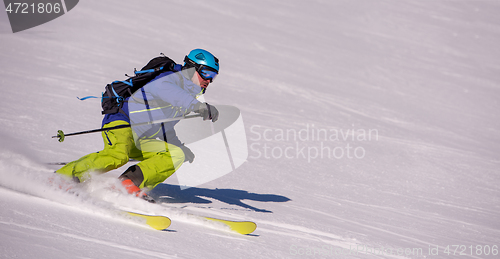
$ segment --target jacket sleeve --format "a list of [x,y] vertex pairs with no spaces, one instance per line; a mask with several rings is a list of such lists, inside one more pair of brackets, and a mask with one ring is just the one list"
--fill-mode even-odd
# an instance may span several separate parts
[[[181,116],[194,110],[194,109],[200,102],[187,90],[181,87],[190,83],[181,75],[171,74],[157,81],[151,92],[155,99],[161,99],[162,102],[166,104],[172,105],[172,107],[168,108],[171,112],[164,113],[165,117],[169,118]],[[178,146],[182,145],[178,137],[174,128],[178,121],[164,123],[160,134],[162,139],[170,144]],[[180,82],[180,80],[184,80],[186,82]]]
[[174,74],[170,74],[164,79],[157,83],[155,90],[153,94],[164,102],[171,104],[174,108],[179,110],[183,114],[192,111],[199,102],[196,98],[192,96],[189,92],[181,87],[181,85],[186,85],[186,82],[182,83],[179,81],[184,79],[182,75],[179,79],[179,75]]

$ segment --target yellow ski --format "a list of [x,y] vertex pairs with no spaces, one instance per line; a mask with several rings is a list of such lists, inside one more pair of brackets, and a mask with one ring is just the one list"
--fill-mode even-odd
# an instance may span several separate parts
[[208,217],[202,217],[205,219],[211,221],[222,223],[229,227],[232,231],[239,233],[244,235],[249,234],[256,230],[257,226],[256,223],[249,221],[236,221],[226,220]]
[[[168,217],[164,216],[149,215],[127,211],[123,211],[128,215],[139,219],[144,223],[154,229],[158,230],[162,230],[166,229],[171,225],[171,221]],[[215,218],[200,216],[199,217],[211,221],[220,223],[225,225],[235,232],[241,234],[246,235],[251,233],[256,230],[257,226],[256,223],[249,221],[238,221],[226,220]]]
[[154,229],[158,230],[162,230],[166,229],[170,226],[171,222],[169,218],[165,216],[161,216],[149,215],[137,213],[125,211],[128,215],[138,218],[142,219],[144,222],[146,224]]

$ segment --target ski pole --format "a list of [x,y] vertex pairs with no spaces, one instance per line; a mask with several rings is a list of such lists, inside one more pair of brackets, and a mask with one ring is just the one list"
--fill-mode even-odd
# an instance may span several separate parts
[[58,142],[63,142],[66,136],[71,136],[85,134],[104,131],[117,129],[126,128],[133,126],[136,126],[149,125],[161,123],[174,121],[193,118],[200,117],[202,116],[199,114],[195,114],[193,115],[188,115],[186,116],[173,118],[157,120],[129,125],[120,125],[112,127],[107,128],[103,128],[72,133],[64,134],[63,130],[58,130],[58,132],[56,136],[52,136],[52,138],[58,138]]

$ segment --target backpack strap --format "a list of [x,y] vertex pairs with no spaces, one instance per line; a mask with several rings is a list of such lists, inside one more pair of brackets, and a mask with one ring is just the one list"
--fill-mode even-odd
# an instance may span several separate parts
[[107,96],[103,96],[105,95],[103,94],[102,98],[112,98],[110,99],[116,98],[116,102],[118,103],[118,106],[112,108],[102,112],[103,115],[108,114],[110,114],[120,112],[126,115],[124,111],[121,108],[121,104],[125,101],[124,98],[117,94],[117,93],[113,87],[112,84],[118,82],[122,82],[130,86],[132,85],[130,82],[126,81],[114,81],[113,83],[109,84],[106,86],[106,90]]

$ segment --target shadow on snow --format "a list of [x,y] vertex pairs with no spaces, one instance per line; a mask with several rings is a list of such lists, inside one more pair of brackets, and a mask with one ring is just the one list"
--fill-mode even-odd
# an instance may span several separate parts
[[214,199],[230,205],[233,205],[258,212],[272,213],[272,211],[257,208],[253,206],[243,203],[243,200],[249,200],[263,202],[288,202],[290,199],[284,196],[272,194],[265,194],[249,193],[248,191],[231,189],[210,189],[194,187],[182,190],[181,191],[180,186],[167,184],[160,184],[151,191],[150,195],[159,202],[172,203],[183,203],[206,204],[212,203],[212,201],[206,198]]

